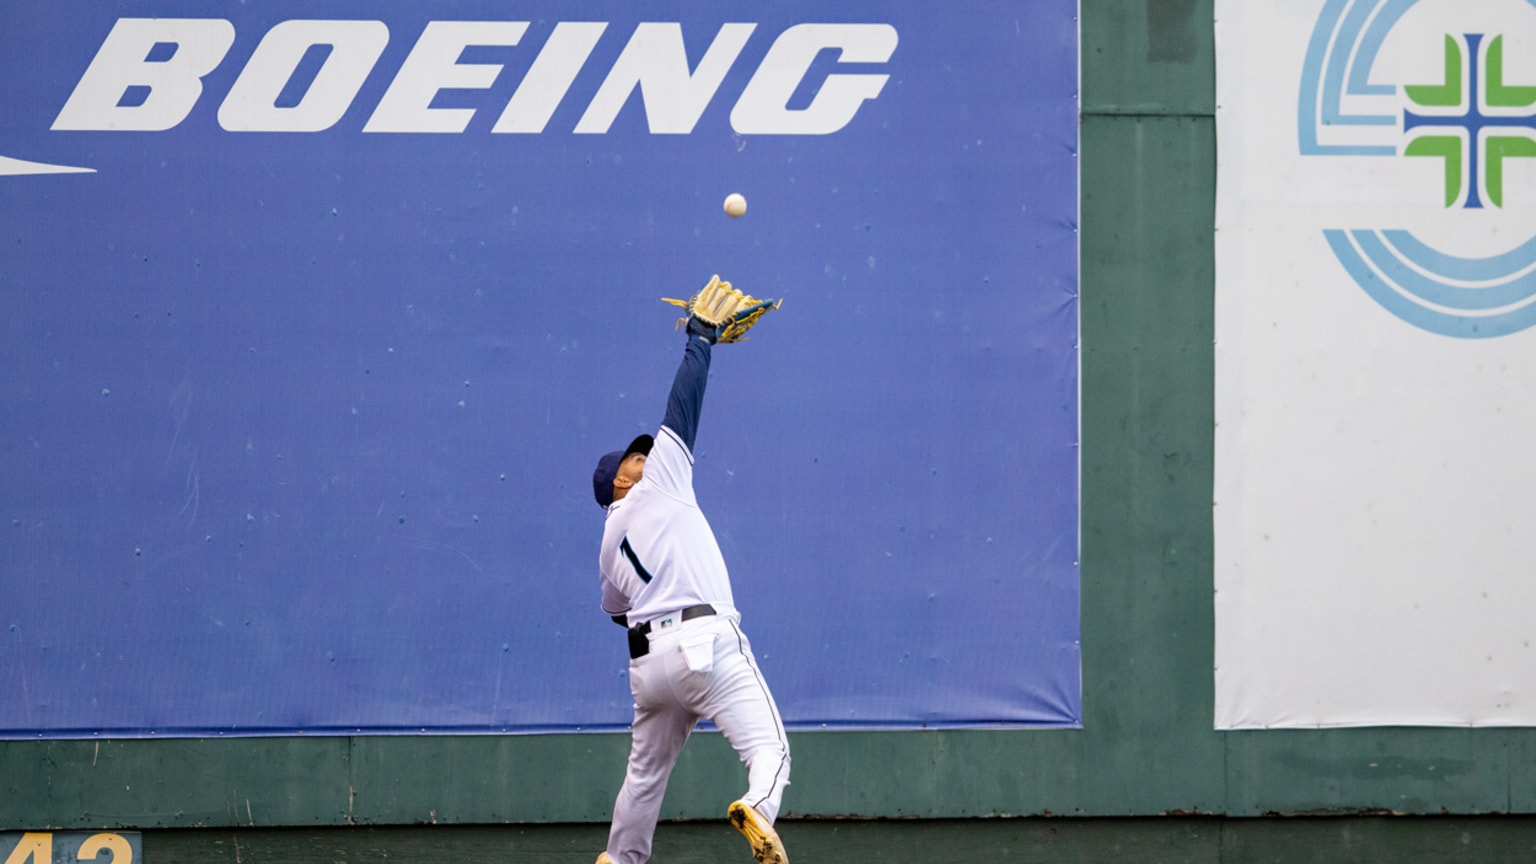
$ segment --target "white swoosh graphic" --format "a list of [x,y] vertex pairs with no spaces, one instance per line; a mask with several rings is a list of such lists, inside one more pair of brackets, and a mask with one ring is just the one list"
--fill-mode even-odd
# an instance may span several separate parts
[[0,176],[30,175],[37,174],[85,173],[95,173],[96,169],[32,162],[8,157],[0,156]]

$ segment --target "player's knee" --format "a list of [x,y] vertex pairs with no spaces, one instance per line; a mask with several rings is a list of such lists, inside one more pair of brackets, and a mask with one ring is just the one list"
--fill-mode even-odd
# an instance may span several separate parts
[[632,764],[626,774],[624,785],[626,790],[633,796],[637,798],[646,798],[664,793],[669,776],[669,770],[650,771],[638,769]]

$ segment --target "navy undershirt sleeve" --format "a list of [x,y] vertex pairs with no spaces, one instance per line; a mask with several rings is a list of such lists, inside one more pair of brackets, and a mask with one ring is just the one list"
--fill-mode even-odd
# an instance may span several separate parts
[[703,399],[707,383],[712,348],[710,340],[694,335],[689,338],[682,361],[678,369],[668,398],[666,414],[663,425],[677,433],[691,453],[694,446]]

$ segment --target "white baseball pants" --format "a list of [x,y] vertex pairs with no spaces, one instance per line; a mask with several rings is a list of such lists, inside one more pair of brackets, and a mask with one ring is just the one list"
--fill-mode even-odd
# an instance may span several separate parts
[[788,745],[780,715],[747,639],[733,619],[722,615],[695,619],[651,634],[649,654],[630,661],[630,684],[635,706],[631,751],[625,780],[615,803],[607,852],[616,864],[643,864],[648,860],[667,782],[682,748],[701,717],[716,724],[748,769],[748,790],[739,798],[755,808],[771,825],[776,819],[790,767]]

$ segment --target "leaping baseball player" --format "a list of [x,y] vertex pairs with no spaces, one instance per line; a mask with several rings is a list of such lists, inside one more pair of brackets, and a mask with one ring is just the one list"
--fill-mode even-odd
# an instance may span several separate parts
[[731,824],[746,837],[758,864],[787,864],[787,856],[774,826],[790,770],[788,742],[776,705],[741,626],[723,556],[712,531],[698,505],[693,486],[694,445],[714,344],[737,340],[777,303],[749,298],[716,277],[689,301],[668,301],[687,309],[687,344],[668,398],[664,420],[656,436],[640,435],[624,449],[601,456],[593,476],[595,498],[607,512],[600,552],[602,610],[628,629],[630,686],[634,701],[631,750],[625,779],[615,802],[608,844],[596,864],[643,864],[648,860],[666,785],[687,738],[702,717],[717,725],[748,769],[748,791],[726,809]]

